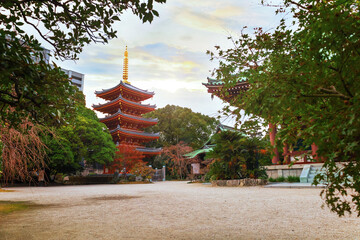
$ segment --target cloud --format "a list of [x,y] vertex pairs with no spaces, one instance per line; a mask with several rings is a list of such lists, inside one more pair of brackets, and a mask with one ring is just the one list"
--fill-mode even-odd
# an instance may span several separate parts
[[196,29],[202,31],[208,31],[212,32],[223,33],[226,29],[226,22],[222,19],[208,13],[198,12],[191,10],[187,8],[179,8],[174,11],[175,17],[175,21],[180,24],[190,28]]
[[113,87],[122,79],[123,57],[125,46],[128,45],[129,53],[129,80],[134,86],[145,89],[155,90],[156,94],[153,103],[157,103],[160,108],[166,104],[175,104],[190,107],[194,110],[209,114],[215,113],[222,104],[220,100],[212,100],[202,84],[210,74],[209,70],[217,66],[217,62],[210,62],[209,58],[205,53],[207,49],[212,50],[214,45],[219,45],[224,49],[233,47],[232,42],[226,39],[230,35],[235,35],[240,32],[243,26],[247,25],[250,29],[256,26],[275,26],[279,17],[274,15],[274,9],[259,6],[260,1],[219,0],[200,0],[196,1],[172,0],[165,4],[157,6],[161,18],[155,18],[151,24],[142,24],[138,17],[133,15],[130,11],[123,15],[121,19],[113,28],[118,31],[118,39],[112,39],[107,45],[100,45],[92,44],[84,48],[84,52],[79,56],[80,60],[75,63],[71,61],[58,63],[61,67],[80,72],[85,74],[85,84],[84,89],[87,99],[88,106],[102,101],[95,97],[94,91]]
[[213,10],[212,15],[221,18],[226,18],[239,16],[244,15],[244,11],[245,12],[243,8],[235,6],[224,6],[226,7],[217,8],[214,12]]

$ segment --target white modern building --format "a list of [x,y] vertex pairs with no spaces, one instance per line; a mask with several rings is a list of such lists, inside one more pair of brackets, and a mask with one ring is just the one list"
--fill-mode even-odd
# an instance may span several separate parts
[[84,80],[84,74],[70,70],[65,69],[61,68],[62,71],[66,73],[69,77],[69,78],[74,86],[78,87],[79,90],[83,92]]
[[[73,85],[77,87],[79,90],[83,92],[84,82],[84,74],[74,71],[61,68],[62,71],[66,74],[67,74]],[[41,52],[43,59],[46,63],[49,63],[50,59],[50,50],[43,48],[43,49]],[[37,58],[33,57],[33,59],[35,62],[39,62],[41,58]]]

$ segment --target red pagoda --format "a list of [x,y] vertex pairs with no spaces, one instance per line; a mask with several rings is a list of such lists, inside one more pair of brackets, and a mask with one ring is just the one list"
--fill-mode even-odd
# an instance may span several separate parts
[[145,156],[152,155],[156,155],[161,153],[162,148],[148,148],[144,147],[145,143],[159,138],[159,133],[146,133],[142,130],[146,128],[157,124],[157,119],[143,118],[142,115],[155,110],[156,106],[148,104],[142,104],[141,102],[154,96],[154,92],[150,92],[146,90],[142,90],[131,85],[128,81],[128,53],[126,48],[124,61],[123,80],[119,84],[112,88],[99,91],[95,91],[96,96],[108,101],[103,104],[93,105],[94,110],[104,113],[107,115],[99,120],[108,127],[108,128],[118,149],[115,159],[111,166],[104,167],[104,174],[110,174],[123,169],[125,167],[128,172],[135,163],[141,161]]

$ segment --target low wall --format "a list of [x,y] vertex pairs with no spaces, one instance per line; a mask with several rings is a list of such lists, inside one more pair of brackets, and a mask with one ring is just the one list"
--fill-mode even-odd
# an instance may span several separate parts
[[320,167],[324,164],[322,163],[309,163],[307,164],[295,164],[291,166],[287,165],[277,165],[265,166],[268,177],[275,178],[282,177],[295,176],[300,177],[302,171],[305,165],[319,166]]
[[226,180],[215,180],[211,181],[212,186],[221,186],[236,187],[251,186],[266,185],[267,183],[267,181],[263,179],[254,179],[246,178],[248,179],[244,179]]
[[100,175],[95,176],[68,176],[69,180],[66,182],[64,183],[69,184],[79,185],[86,184],[106,184],[110,183],[113,178],[113,175]]

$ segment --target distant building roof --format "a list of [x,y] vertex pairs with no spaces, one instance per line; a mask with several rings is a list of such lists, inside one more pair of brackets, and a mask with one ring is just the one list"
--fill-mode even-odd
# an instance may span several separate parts
[[201,148],[189,153],[185,154],[184,156],[190,159],[194,158],[198,155],[202,153],[206,153],[211,151],[215,145],[213,141],[213,136],[218,133],[222,131],[238,131],[234,128],[226,125],[220,124],[219,123],[216,127],[214,134],[213,133]]

